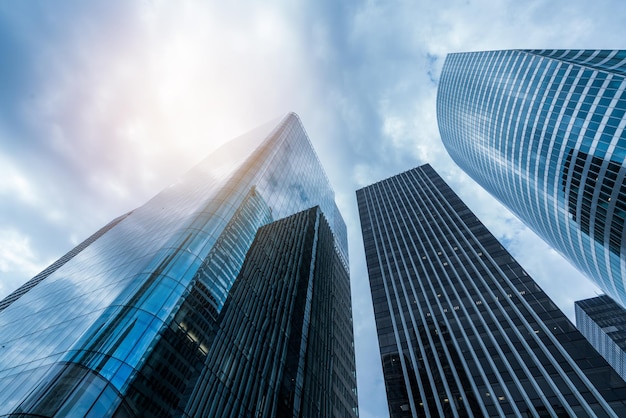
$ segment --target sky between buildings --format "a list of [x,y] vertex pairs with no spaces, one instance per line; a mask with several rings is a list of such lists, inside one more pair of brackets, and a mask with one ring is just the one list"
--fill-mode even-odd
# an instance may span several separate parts
[[439,138],[435,112],[436,86],[447,52],[520,48],[583,48],[626,49],[626,3],[618,0],[472,1],[242,1],[66,1],[0,0],[0,299],[111,219],[147,201],[222,143],[290,110],[299,114],[336,191],[338,204],[348,225],[361,418],[388,416],[354,190],[427,162],[434,167],[571,319],[574,300],[596,295],[597,289],[460,171],[448,157]]

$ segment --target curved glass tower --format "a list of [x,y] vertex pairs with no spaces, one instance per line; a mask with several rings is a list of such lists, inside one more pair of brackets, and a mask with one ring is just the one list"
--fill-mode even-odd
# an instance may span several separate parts
[[450,54],[446,59],[438,88],[437,113],[440,133],[445,147],[458,165],[610,295],[626,306],[626,241],[624,237],[624,221],[626,217],[626,134],[624,130],[626,123],[626,51],[588,50],[508,50]]
[[347,239],[345,224],[334,202],[334,193],[298,117],[290,113],[279,122],[266,125],[226,144],[190,171],[178,181],[135,210],[113,221],[0,303],[0,415],[39,416],[99,416],[117,415],[188,416],[191,393],[199,385],[217,329],[216,325],[259,227],[314,206],[321,207],[333,234],[333,247],[347,272]]

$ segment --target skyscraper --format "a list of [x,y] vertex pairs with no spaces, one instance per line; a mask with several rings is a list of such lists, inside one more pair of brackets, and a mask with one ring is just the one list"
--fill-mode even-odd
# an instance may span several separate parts
[[428,164],[358,190],[357,196],[384,375],[391,417],[460,416],[626,416],[626,384],[584,338],[565,316]]
[[626,310],[606,295],[600,296],[575,302],[576,326],[599,353],[606,359],[622,378],[626,380]]
[[[149,404],[157,415],[186,415],[198,397],[195,390],[205,384],[208,355],[218,329],[218,321],[259,226],[317,205],[325,215],[332,233],[333,247],[342,268],[347,271],[347,242],[345,225],[334,202],[334,194],[297,115],[289,114],[278,123],[265,125],[225,145],[144,205],[115,220],[13,294],[0,312],[0,414],[20,413],[50,416],[55,414],[100,416],[115,413],[121,416],[139,414]],[[347,357],[354,358],[351,342]],[[348,361],[341,364],[348,368],[352,367]]]
[[552,246],[592,279],[610,296],[626,307],[626,245],[624,223],[626,216],[626,134],[624,130],[626,126],[626,51],[586,50],[510,50],[451,54],[446,58],[440,81],[437,102],[438,123],[443,143],[457,164]]
[[189,412],[193,416],[272,417],[356,417],[356,377],[354,373],[350,292],[348,274],[334,248],[332,233],[320,209],[316,207],[260,228],[218,320],[218,330],[207,355],[208,362],[194,391]]

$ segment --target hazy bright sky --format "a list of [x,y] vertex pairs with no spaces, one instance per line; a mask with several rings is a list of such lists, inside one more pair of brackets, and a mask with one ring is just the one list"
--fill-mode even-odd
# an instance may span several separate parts
[[429,161],[565,312],[573,318],[573,300],[595,295],[595,288],[454,166],[441,144],[435,118],[436,85],[447,52],[519,48],[589,48],[626,49],[626,3],[618,0],[472,1],[265,1],[261,2],[161,1],[62,1],[0,0],[0,299],[114,217],[145,202],[223,142],[291,110],[298,113],[328,173],[349,230],[360,410],[362,418],[388,415],[354,193],[356,189]]

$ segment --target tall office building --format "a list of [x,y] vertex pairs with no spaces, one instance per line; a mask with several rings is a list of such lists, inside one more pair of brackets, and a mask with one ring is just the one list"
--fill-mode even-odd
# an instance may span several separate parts
[[592,279],[610,296],[626,307],[626,245],[624,223],[626,216],[626,117],[626,51],[586,50],[510,50],[451,54],[446,59],[440,81],[437,102],[438,123],[443,143],[457,164],[552,246]]
[[626,380],[626,310],[606,295],[600,296],[575,302],[576,325],[581,332],[600,354],[606,359],[622,378]]
[[[289,114],[278,123],[268,124],[226,144],[176,182],[142,206],[110,223],[2,302],[0,313],[0,415],[9,414],[52,416],[160,415],[189,416],[191,412],[203,414],[211,405],[198,392],[211,378],[208,368],[212,361],[227,361],[234,352],[218,351],[223,359],[208,358],[219,332],[225,305],[259,227],[314,206],[319,206],[325,215],[332,233],[333,247],[342,269],[348,269],[346,228],[334,202],[334,194],[297,115]],[[353,349],[350,341],[343,367],[353,374]],[[231,365],[229,374],[218,374],[217,378],[232,383],[238,369]],[[248,347],[243,356],[250,360],[254,347]],[[263,327],[275,318],[263,318]],[[344,345],[351,335],[345,334],[341,340]],[[247,332],[242,325],[238,339]],[[345,390],[353,392],[351,382]]]
[[429,165],[424,165],[359,190],[357,196],[389,408],[391,417],[464,416],[526,416],[530,417],[559,416],[626,416],[626,384],[456,195]]
[[356,380],[352,347],[352,330],[349,276],[334,248],[333,235],[320,209],[316,207],[260,228],[218,320],[219,327],[208,353],[208,362],[192,397],[190,412],[192,416],[274,417],[357,417]]

